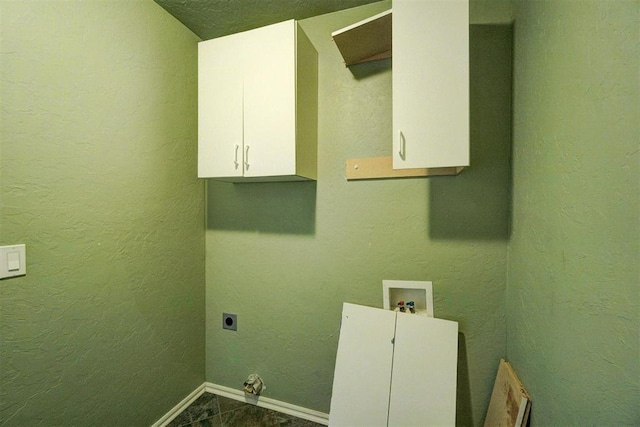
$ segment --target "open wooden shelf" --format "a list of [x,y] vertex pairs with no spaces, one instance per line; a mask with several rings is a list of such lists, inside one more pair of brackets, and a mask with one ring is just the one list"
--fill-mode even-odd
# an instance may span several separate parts
[[396,178],[425,177],[434,176],[447,176],[458,175],[465,167],[420,168],[412,169],[393,169],[393,161],[392,157],[374,157],[372,158],[348,159],[346,163],[346,176],[347,180],[381,179]]
[[345,61],[346,66],[383,59],[390,58],[392,54],[392,9],[386,11],[373,16],[336,31],[331,34]]

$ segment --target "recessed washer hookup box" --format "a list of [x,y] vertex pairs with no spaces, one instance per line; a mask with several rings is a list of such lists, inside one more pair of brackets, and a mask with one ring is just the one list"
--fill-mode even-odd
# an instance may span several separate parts
[[406,312],[411,313],[406,305],[412,301],[415,314],[432,317],[434,317],[432,282],[426,281],[411,281],[389,280],[383,280],[383,308],[391,310],[396,310],[399,308],[398,303],[403,303]]

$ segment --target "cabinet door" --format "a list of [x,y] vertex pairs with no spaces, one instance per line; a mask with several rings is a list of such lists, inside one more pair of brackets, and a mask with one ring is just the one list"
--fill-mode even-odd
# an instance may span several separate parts
[[469,33],[468,0],[393,0],[393,47],[393,165],[394,169],[463,166],[469,165]]
[[229,177],[242,176],[243,113],[242,108],[242,58],[238,54],[241,50],[243,33],[202,42],[198,46],[198,177]]
[[398,313],[396,322],[395,343],[389,412],[389,426],[399,427],[422,426],[455,426],[456,409],[458,323],[424,316]]
[[329,421],[330,427],[349,426],[360,426],[375,427],[387,425],[388,410],[393,352],[393,343],[396,313],[392,311],[344,303],[333,385]]
[[274,176],[295,174],[295,139],[296,135],[295,122],[295,37],[296,25],[295,21],[287,21],[246,32],[246,63],[244,69],[244,124],[245,176]]

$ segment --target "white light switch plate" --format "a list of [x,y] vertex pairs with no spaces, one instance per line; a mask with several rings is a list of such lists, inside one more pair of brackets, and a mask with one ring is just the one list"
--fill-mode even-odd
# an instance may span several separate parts
[[26,249],[24,244],[18,244],[20,245],[2,246],[0,248],[0,279],[18,276],[26,275]]

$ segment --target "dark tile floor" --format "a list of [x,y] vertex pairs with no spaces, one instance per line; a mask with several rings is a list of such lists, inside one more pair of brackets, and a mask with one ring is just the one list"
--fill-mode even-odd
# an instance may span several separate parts
[[291,427],[323,427],[323,425],[246,403],[205,392],[171,422],[167,427],[181,427],[185,426],[194,427],[278,427],[282,426]]

